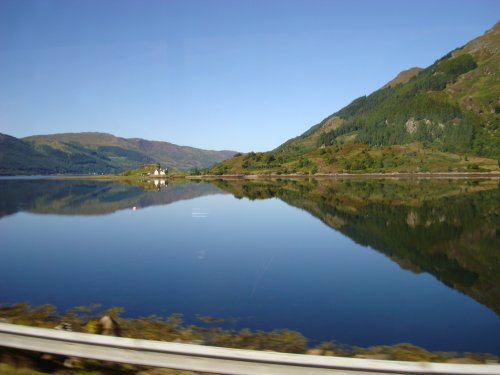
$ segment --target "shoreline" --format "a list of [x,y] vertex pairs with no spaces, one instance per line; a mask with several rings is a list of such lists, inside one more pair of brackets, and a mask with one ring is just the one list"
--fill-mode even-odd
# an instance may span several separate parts
[[211,174],[203,175],[182,175],[160,176],[132,176],[110,175],[54,175],[40,176],[36,175],[32,176],[21,175],[7,176],[0,176],[0,180],[44,180],[104,180],[167,180],[172,179],[180,180],[184,179],[189,180],[215,180],[219,179],[236,180],[295,179],[366,179],[444,179],[479,179],[483,178],[488,179],[500,179],[500,170],[493,172],[418,172],[410,173],[406,172],[368,173],[328,173],[306,174],[237,174],[215,175]]
[[397,179],[402,178],[406,179],[419,178],[449,178],[458,179],[479,178],[500,179],[500,171],[498,172],[429,172],[403,173],[399,172],[377,173],[362,173],[358,174],[346,173],[319,173],[310,175],[304,174],[254,174],[246,175],[242,174],[226,175],[211,175],[185,176],[184,178],[192,180],[217,179],[240,179],[247,180],[270,179],[319,179],[368,178],[378,178]]

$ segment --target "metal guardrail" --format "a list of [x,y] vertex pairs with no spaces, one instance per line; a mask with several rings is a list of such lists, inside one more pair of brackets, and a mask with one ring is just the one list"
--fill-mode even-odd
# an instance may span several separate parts
[[213,347],[187,344],[105,336],[90,334],[70,332],[0,323],[0,346],[54,354],[130,364],[223,374],[242,375],[252,375],[281,374],[285,375],[306,374],[413,374],[496,375],[500,374],[500,365],[479,365],[457,364],[425,363],[348,358],[294,354]]

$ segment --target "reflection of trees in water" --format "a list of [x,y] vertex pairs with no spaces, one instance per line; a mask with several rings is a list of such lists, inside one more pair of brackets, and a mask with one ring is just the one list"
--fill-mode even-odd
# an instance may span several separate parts
[[500,209],[499,205],[500,191],[497,181],[489,180],[472,181],[468,180],[311,180],[260,181],[215,181],[214,185],[205,183],[187,183],[171,184],[160,191],[147,191],[136,186],[107,181],[70,180],[66,181],[44,180],[0,180],[0,217],[23,211],[75,215],[91,215],[111,213],[123,209],[167,204],[175,201],[228,191],[239,197],[254,199],[279,198],[289,204],[306,210],[332,228],[341,232],[360,244],[371,247],[387,255],[401,266],[414,272],[428,272],[446,284],[465,293],[500,313],[500,273],[498,269],[500,262]]
[[[126,184],[109,181],[63,180],[5,180],[0,182],[0,217],[13,214],[20,211],[27,211],[37,213],[44,213],[70,215],[89,215],[108,214],[120,210],[135,207],[143,207],[168,204],[177,201],[213,194],[220,194],[224,192],[209,183],[175,183],[162,188],[159,192],[154,183],[136,181],[132,184]],[[146,189],[150,184],[153,189]]]
[[497,266],[500,262],[500,235],[500,217],[499,206],[500,190],[496,181],[436,180],[349,180],[305,181],[295,180],[291,181],[236,181],[229,187],[222,187],[235,194],[253,199],[279,198],[291,205],[305,209],[331,227],[341,232],[363,246],[369,246],[385,254],[404,268],[416,272],[428,272],[447,285],[463,292],[500,313],[500,273]]

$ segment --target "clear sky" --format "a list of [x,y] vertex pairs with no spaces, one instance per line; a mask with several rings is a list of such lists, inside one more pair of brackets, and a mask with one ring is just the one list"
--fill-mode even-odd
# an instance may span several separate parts
[[403,70],[415,66],[426,67],[451,50],[482,34],[500,19],[500,0],[207,0],[0,0],[0,132],[19,137],[37,134],[90,131],[108,132],[123,137],[138,137],[209,149],[228,149],[242,151],[266,151],[301,133],[358,97],[376,90]]

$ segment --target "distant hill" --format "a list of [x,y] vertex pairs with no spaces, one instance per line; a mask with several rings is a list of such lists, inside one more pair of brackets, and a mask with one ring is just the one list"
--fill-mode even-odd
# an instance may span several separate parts
[[184,170],[207,168],[214,164],[233,156],[236,152],[230,151],[217,151],[205,150],[184,146],[180,146],[166,142],[152,141],[137,138],[127,139],[104,133],[73,133],[33,136],[20,139],[0,133],[0,175],[26,174],[83,173],[116,173],[135,168],[144,163],[159,163],[164,167],[171,169]]
[[251,153],[230,160],[212,169],[211,173],[291,173],[384,172],[453,171],[476,170],[490,171],[499,169],[500,157],[500,22],[481,36],[447,54],[425,69],[413,68],[400,73],[396,78],[368,96],[362,96],[297,137],[289,140],[271,152],[255,154]]

